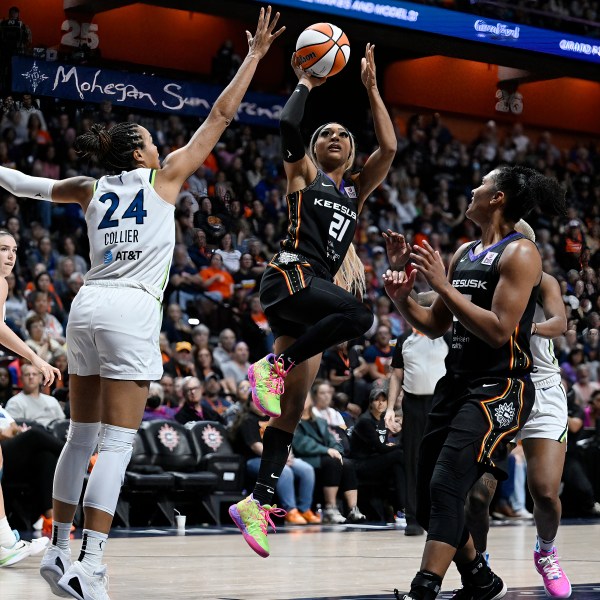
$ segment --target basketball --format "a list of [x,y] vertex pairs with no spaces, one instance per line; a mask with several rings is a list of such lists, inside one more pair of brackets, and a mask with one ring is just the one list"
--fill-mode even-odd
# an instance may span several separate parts
[[296,53],[300,60],[300,65],[303,70],[316,77],[329,77],[338,73],[346,64],[350,55],[350,45],[347,35],[338,27],[329,23],[318,23],[310,26],[303,31],[298,38],[296,45]]

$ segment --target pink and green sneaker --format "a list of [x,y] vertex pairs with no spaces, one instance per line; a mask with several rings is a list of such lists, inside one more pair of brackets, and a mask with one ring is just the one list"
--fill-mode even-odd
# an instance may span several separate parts
[[280,399],[284,392],[284,379],[291,368],[285,371],[283,360],[277,357],[272,353],[262,359],[251,365],[248,371],[248,379],[251,385],[252,397],[254,403],[256,407],[269,416],[276,418],[281,415],[281,410]]
[[245,540],[248,544],[256,553],[262,557],[268,557],[270,553],[269,543],[267,537],[267,530],[269,523],[275,533],[276,529],[271,518],[271,514],[281,517],[286,516],[286,511],[276,506],[262,505],[250,495],[243,500],[229,507],[229,514],[242,533]]
[[534,554],[534,563],[537,571],[542,577],[546,595],[550,597],[561,598],[569,598],[571,595],[571,585],[568,578],[560,566],[556,548],[549,553],[541,551],[536,547]]

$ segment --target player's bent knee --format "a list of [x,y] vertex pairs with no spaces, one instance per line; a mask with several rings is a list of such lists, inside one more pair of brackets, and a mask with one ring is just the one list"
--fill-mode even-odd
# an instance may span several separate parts
[[99,454],[87,487],[83,503],[84,507],[91,507],[114,515],[114,512],[127,467],[131,458],[136,430],[110,425],[102,424],[100,435]]
[[66,441],[56,466],[53,489],[53,498],[62,502],[73,505],[78,504],[85,474],[88,468],[91,456],[98,442],[98,436],[100,429],[100,423],[82,423],[71,421]]

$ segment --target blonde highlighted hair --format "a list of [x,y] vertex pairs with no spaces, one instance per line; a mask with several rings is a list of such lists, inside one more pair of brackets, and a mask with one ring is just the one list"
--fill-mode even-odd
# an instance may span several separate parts
[[334,278],[334,283],[340,287],[353,294],[362,297],[366,289],[365,273],[364,266],[357,254],[354,244],[351,243],[341,266]]

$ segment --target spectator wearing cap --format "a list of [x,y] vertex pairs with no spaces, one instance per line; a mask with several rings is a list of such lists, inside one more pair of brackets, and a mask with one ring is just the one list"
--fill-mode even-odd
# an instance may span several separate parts
[[235,394],[235,388],[230,391],[224,389],[223,381],[216,373],[212,373],[204,380],[204,394],[202,400],[202,407],[209,409],[215,412],[219,415],[219,421],[224,423],[222,415],[232,406],[232,399]]
[[190,422],[200,421],[204,420],[221,422],[221,416],[207,405],[202,405],[202,399],[204,391],[204,387],[198,378],[192,376],[184,378],[182,382],[182,391],[184,399],[184,403],[174,417],[179,422],[183,424]]
[[382,245],[377,245],[372,248],[371,253],[371,262],[375,273],[381,276],[389,267],[386,255],[385,250]]
[[247,378],[248,370],[250,366],[249,360],[249,349],[247,343],[240,341],[235,344],[232,356],[232,360],[225,362],[222,366],[223,374],[226,380],[229,380],[229,387],[234,390],[241,381]]
[[195,376],[196,372],[192,352],[192,346],[190,342],[186,341],[180,341],[175,344],[175,352],[173,358],[163,365],[164,372],[175,378],[180,377]]
[[382,485],[392,483],[394,492],[392,503],[395,512],[404,510],[406,497],[405,486],[404,457],[402,448],[388,439],[388,431],[385,424],[384,416],[388,403],[388,397],[384,388],[374,386],[369,396],[369,408],[360,417],[354,426],[350,440],[350,456],[353,460],[359,482],[377,483]]

